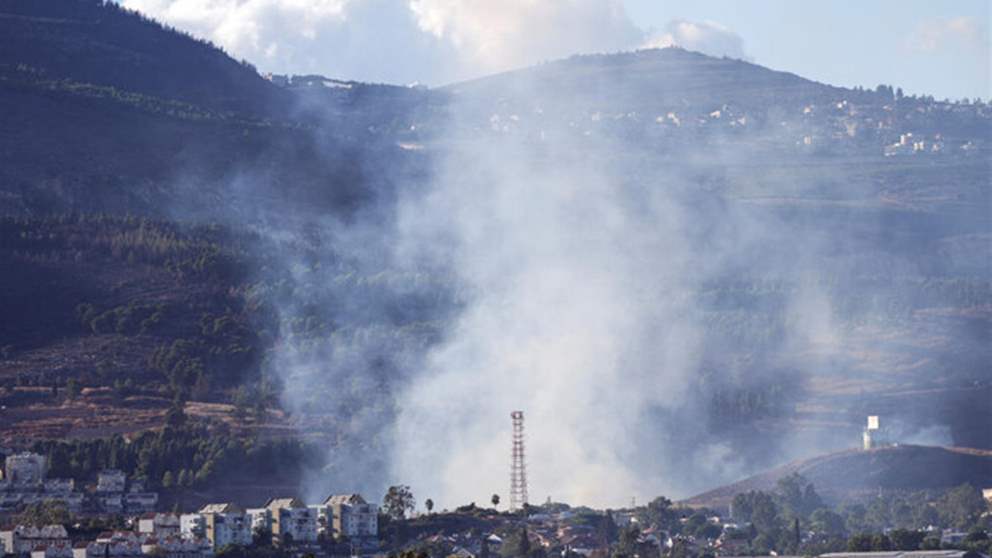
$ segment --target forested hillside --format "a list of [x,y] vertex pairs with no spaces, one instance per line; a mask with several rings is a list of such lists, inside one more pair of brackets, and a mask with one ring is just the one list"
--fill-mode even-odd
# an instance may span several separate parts
[[179,101],[216,110],[264,115],[285,109],[287,94],[262,78],[247,62],[236,62],[216,47],[124,9],[114,2],[99,0],[36,2],[29,0],[4,0],[0,5],[0,47],[7,70],[16,69],[55,81],[65,80],[108,87],[117,91]]

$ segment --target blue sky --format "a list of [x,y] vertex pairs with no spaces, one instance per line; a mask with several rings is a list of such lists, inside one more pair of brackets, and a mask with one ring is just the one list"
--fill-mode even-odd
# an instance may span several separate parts
[[[932,94],[941,98],[992,97],[989,29],[992,17],[992,2],[985,0],[833,0],[826,2],[791,0],[624,0],[631,19],[643,26],[662,26],[671,19],[719,21],[741,36],[746,53],[757,63],[777,69],[790,71],[815,80],[843,86],[889,84],[903,87],[907,92]],[[979,36],[954,36],[954,25],[943,34],[939,31],[958,18],[968,18],[980,26]],[[935,39],[935,44],[919,44],[921,36]]]
[[815,2],[796,0],[121,0],[122,4],[214,42],[234,56],[252,61],[263,73],[317,73],[331,77],[379,82],[438,85],[580,53],[608,52],[674,44],[711,54],[746,58],[759,64],[835,85],[873,87],[880,83],[903,87],[907,93],[931,94],[939,98],[992,98],[990,39],[992,0],[835,0]]

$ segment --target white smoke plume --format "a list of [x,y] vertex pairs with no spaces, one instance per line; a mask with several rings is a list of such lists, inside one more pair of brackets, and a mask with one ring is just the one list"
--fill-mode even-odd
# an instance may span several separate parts
[[[630,184],[607,162],[625,147],[610,143],[533,145],[525,141],[492,138],[483,142],[455,141],[455,152],[445,157],[430,196],[408,201],[401,215],[402,249],[410,260],[446,259],[469,291],[469,302],[444,343],[430,352],[422,376],[400,398],[394,441],[394,477],[412,485],[414,490],[444,506],[487,501],[490,493],[506,493],[511,410],[525,411],[532,498],[613,507],[662,494],[684,494],[705,478],[733,478],[739,471],[729,448],[716,440],[681,445],[672,430],[677,421],[685,433],[705,428],[703,414],[690,407],[695,396],[688,392],[702,360],[699,318],[690,290],[705,272],[705,264],[687,239],[687,213],[671,184]],[[706,256],[716,262],[732,235],[720,237]],[[675,469],[676,463],[693,461],[696,470]]]

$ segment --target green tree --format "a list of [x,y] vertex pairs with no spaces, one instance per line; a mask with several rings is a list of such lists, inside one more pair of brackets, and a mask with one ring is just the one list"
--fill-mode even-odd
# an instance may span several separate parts
[[925,536],[924,532],[906,529],[895,529],[888,533],[894,550],[907,551],[912,551],[919,550],[921,544]]
[[868,534],[861,533],[851,536],[848,541],[847,550],[850,552],[868,552],[872,550],[872,535]]
[[526,526],[523,526],[520,530],[516,539],[513,542],[515,543],[511,546],[512,552],[512,556],[519,557],[525,557],[529,556],[531,552],[531,548],[529,536]]
[[604,546],[608,546],[614,542],[618,537],[618,529],[611,510],[607,509],[605,514],[599,518],[597,531],[600,539]]
[[432,499],[429,498],[425,500],[425,509],[426,507],[428,513],[431,513],[434,507],[434,503]]
[[867,512],[865,506],[859,503],[845,505],[842,509],[842,513],[845,519],[846,528],[848,532],[858,532],[865,529]]
[[812,513],[810,517],[810,528],[816,533],[830,538],[843,537],[846,531],[845,527],[844,518],[840,515],[826,508],[820,508]]
[[970,529],[966,537],[964,542],[969,543],[974,543],[978,542],[989,541],[990,539],[989,535],[987,531],[981,527],[976,525]]
[[640,529],[635,525],[629,525],[620,531],[618,542],[615,548],[614,555],[616,557],[622,556],[632,558],[637,554],[640,535]]
[[937,505],[941,517],[944,523],[957,529],[965,530],[976,524],[980,516],[987,508],[987,503],[982,496],[981,491],[968,484],[963,484],[947,492]]
[[886,534],[878,533],[872,536],[871,545],[871,551],[891,551],[893,548],[892,542]]
[[714,540],[719,538],[723,531],[720,526],[711,522],[707,521],[696,529],[693,534],[697,539],[708,540]]
[[491,498],[491,502],[494,507],[494,508],[498,508],[498,506],[500,502],[500,498],[498,494],[493,494]]
[[165,421],[166,425],[175,428],[180,428],[185,425],[187,418],[185,414],[184,405],[181,400],[175,400],[165,415]]
[[650,525],[665,530],[671,530],[678,522],[678,514],[673,508],[672,501],[663,496],[659,496],[649,502],[644,511],[642,519],[646,525]]
[[941,526],[941,521],[940,514],[935,506],[928,502],[922,504],[913,508],[913,525],[921,528],[925,528],[931,526]]
[[814,485],[797,472],[782,478],[777,483],[777,494],[780,500],[783,513],[787,518],[797,518],[806,519],[816,510],[823,507],[822,500],[816,491]]
[[67,381],[66,388],[66,397],[69,399],[74,399],[79,396],[80,390],[78,383],[75,378],[71,378]]
[[404,519],[408,512],[412,512],[415,508],[415,499],[408,485],[396,485],[388,488],[387,492],[384,496],[383,501],[383,506],[387,514],[394,519]]
[[752,510],[751,521],[756,528],[762,532],[769,533],[775,530],[779,525],[779,521],[778,510],[771,495],[761,492],[757,492],[752,503]]
[[864,525],[874,531],[881,531],[891,526],[892,522],[889,507],[889,503],[886,499],[879,497],[870,502],[866,510],[865,521]]
[[755,537],[751,544],[752,552],[757,555],[769,555],[775,548],[775,540],[769,533],[761,533]]
[[906,500],[900,500],[891,505],[891,516],[893,524],[896,528],[908,529],[915,526],[914,517],[914,509]]
[[41,503],[29,505],[18,515],[17,523],[39,527],[53,524],[66,525],[71,523],[73,519],[72,515],[68,510],[64,503],[58,502],[41,502]]
[[210,396],[210,383],[206,373],[201,372],[196,375],[196,380],[191,390],[191,396],[194,401],[204,401]]
[[669,558],[691,558],[693,555],[689,544],[682,538],[677,538],[673,543],[673,545],[669,553]]
[[750,492],[736,494],[732,502],[734,520],[741,522],[750,522],[761,532],[770,533],[779,526],[778,508],[772,495],[761,491],[748,491]]

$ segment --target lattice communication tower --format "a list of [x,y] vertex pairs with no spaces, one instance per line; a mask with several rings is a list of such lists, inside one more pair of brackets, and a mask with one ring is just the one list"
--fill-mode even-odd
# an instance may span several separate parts
[[526,470],[524,438],[524,417],[522,411],[515,411],[511,414],[513,429],[512,442],[510,498],[510,510],[518,510],[528,503],[528,494]]

